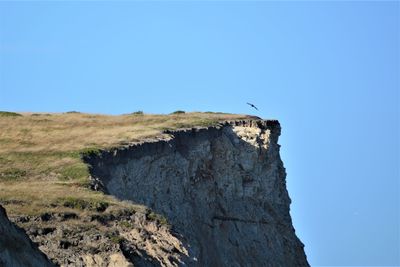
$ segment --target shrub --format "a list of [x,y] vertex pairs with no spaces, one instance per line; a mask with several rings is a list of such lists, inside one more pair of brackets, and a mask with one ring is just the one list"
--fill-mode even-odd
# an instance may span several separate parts
[[90,204],[86,201],[85,200],[72,197],[68,197],[63,200],[63,206],[66,207],[74,209],[78,209],[82,210],[86,209],[89,205]]
[[178,110],[176,111],[175,111],[171,114],[184,114],[185,112],[186,111]]
[[99,148],[95,147],[87,147],[89,148],[85,148],[81,150],[80,151],[79,153],[82,158],[93,156],[100,155],[101,151]]
[[151,221],[155,221],[161,224],[162,225],[168,226],[166,225],[168,225],[168,221],[167,221],[166,217],[162,216],[164,215],[157,214],[151,211],[148,211],[147,215],[146,213],[146,218]]
[[91,208],[94,209],[99,212],[103,212],[104,211],[108,208],[109,204],[108,202],[104,201],[95,201],[91,203]]
[[13,112],[1,111],[0,112],[0,117],[11,117],[22,116],[21,114]]
[[105,201],[97,200],[87,200],[79,198],[72,197],[62,198],[61,201],[63,206],[68,208],[84,210],[86,209],[94,211],[102,212],[106,210],[109,205],[109,203]]
[[113,232],[109,232],[105,235],[111,240],[112,243],[117,244],[118,244],[124,241],[125,239],[125,238],[121,236],[117,233]]
[[130,222],[126,221],[123,221],[119,224],[122,226],[126,228],[132,228],[133,226]]
[[132,112],[131,115],[142,115],[145,113],[142,111],[134,111],[136,112]]

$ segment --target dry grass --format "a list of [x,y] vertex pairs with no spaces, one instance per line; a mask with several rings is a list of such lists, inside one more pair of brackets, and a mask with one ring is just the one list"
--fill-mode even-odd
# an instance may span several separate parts
[[45,114],[41,115],[33,114],[24,114],[24,116],[16,117],[8,116],[4,117],[0,117],[0,153],[14,152],[63,151],[62,152],[82,149],[86,147],[95,146],[102,147],[115,146],[122,142],[129,142],[160,135],[161,131],[167,129],[173,129],[197,126],[204,126],[209,125],[221,120],[226,120],[247,117],[242,115],[236,115],[213,113],[191,113],[172,115],[129,115],[113,116],[75,113],[68,113],[66,114]]
[[113,147],[150,138],[162,137],[162,131],[168,129],[190,128],[196,126],[206,126],[214,124],[219,121],[248,118],[247,116],[216,113],[189,113],[166,115],[152,115],[142,114],[113,116],[75,113],[59,114],[35,114],[27,113],[22,116],[0,116],[0,204],[5,205],[10,215],[37,214],[44,212],[68,209],[62,201],[72,197],[89,201],[103,201],[115,206],[126,206],[112,197],[91,191],[85,187],[88,181],[88,168],[80,159],[80,153],[86,150]]

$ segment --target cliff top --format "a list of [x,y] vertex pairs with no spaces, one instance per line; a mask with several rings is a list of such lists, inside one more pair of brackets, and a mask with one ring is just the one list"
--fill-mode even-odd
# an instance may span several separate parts
[[222,121],[258,118],[253,116],[209,112],[205,113],[195,112],[164,115],[136,113],[114,116],[110,115],[90,114],[74,112],[64,113],[20,113],[0,112],[0,126],[2,130],[0,137],[0,153],[19,152],[68,151],[75,151],[90,148],[101,148],[112,147],[131,142],[135,142],[159,136],[166,130],[175,130],[183,128],[202,127],[213,125]]
[[0,204],[5,206],[10,216],[25,215],[39,215],[46,211],[55,211],[94,212],[98,206],[107,205],[123,208],[130,206],[111,197],[88,189],[89,177],[88,167],[81,161],[81,154],[141,141],[155,139],[161,137],[166,130],[172,131],[185,128],[213,126],[222,121],[237,120],[260,119],[252,116],[209,112],[179,113],[164,115],[145,114],[138,112],[130,114],[115,116],[73,112],[53,114],[43,113],[22,113],[0,112],[0,187]]

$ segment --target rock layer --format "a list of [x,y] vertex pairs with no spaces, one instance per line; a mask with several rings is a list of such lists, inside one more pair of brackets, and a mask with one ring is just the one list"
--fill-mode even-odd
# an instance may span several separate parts
[[[247,120],[241,121],[227,122],[217,126],[190,129],[173,132],[168,132],[170,139],[143,143],[93,154],[85,157],[85,161],[91,166],[91,174],[106,192],[124,200],[129,200],[146,205],[165,216],[189,254],[180,260],[189,266],[309,266],[300,240],[296,237],[289,212],[290,201],[285,183],[286,173],[279,154],[278,138],[281,130],[279,122],[270,120]],[[171,262],[163,265],[175,265]]]

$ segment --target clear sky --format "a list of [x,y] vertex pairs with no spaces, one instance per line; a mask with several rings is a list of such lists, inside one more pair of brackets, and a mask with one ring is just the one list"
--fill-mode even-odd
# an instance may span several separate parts
[[[0,110],[58,112],[74,110],[85,112],[119,114],[142,110],[149,113],[167,113],[180,109],[188,111],[221,111],[235,113],[251,113],[261,117],[279,119],[282,125],[281,152],[288,173],[287,184],[292,201],[291,212],[297,234],[305,245],[307,255],[311,265],[361,265],[400,265],[399,135],[400,45],[400,5],[398,1],[267,2],[263,1],[164,1],[140,2],[115,1],[10,2],[0,1]],[[261,111],[255,112],[245,102],[255,103]]]

